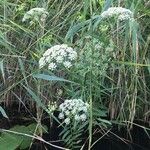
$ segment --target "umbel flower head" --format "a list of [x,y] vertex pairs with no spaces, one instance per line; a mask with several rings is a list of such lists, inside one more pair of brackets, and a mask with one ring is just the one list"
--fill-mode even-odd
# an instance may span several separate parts
[[48,65],[48,69],[52,70],[52,71],[56,69],[60,66],[62,65],[66,68],[70,68],[71,67],[74,60],[76,60],[77,56],[77,52],[72,48],[65,44],[60,44],[62,45],[56,45],[52,47],[45,51],[42,57],[40,58],[39,63],[39,68],[41,68],[47,65]]
[[89,104],[84,102],[80,99],[69,99],[71,100],[66,100],[61,104],[59,106],[59,110],[60,112],[58,117],[60,117],[58,118],[64,120],[64,122],[66,125],[70,124],[70,122],[74,120],[75,121],[79,122],[83,122],[86,121],[89,115]]
[[23,22],[27,20],[29,20],[42,21],[42,22],[46,20],[46,19],[49,14],[46,10],[45,8],[32,8],[32,9],[25,13],[23,19],[22,20]]
[[57,103],[56,102],[52,102],[50,103],[49,101],[48,107],[48,111],[49,113],[53,113],[57,108]]
[[120,20],[127,20],[133,18],[133,13],[128,9],[120,7],[109,7],[111,8],[107,8],[109,9],[105,11],[101,14],[101,16],[103,19],[107,18],[116,17],[117,15],[119,21]]

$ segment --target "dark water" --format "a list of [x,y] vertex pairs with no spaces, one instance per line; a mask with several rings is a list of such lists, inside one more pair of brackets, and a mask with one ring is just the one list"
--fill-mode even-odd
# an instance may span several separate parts
[[[119,129],[114,126],[111,130],[111,133],[110,133],[102,138],[101,140],[96,143],[92,149],[93,150],[150,150],[150,140],[147,134],[144,130],[143,128],[137,126],[133,126],[133,128],[130,132],[130,137],[126,129],[124,128]],[[35,120],[29,119],[29,120],[26,118],[31,118],[31,116],[26,112],[22,112],[22,110],[19,114],[17,110],[16,110],[13,112],[9,109],[8,113],[9,119],[4,119],[1,115],[0,118],[0,128],[3,128],[8,129],[13,126],[17,124],[22,125],[27,125],[33,122]],[[49,141],[55,141],[59,140],[59,133],[61,132],[61,128],[58,128],[58,124],[54,121],[52,127],[48,129],[48,133],[43,135],[44,140]],[[42,143],[38,141],[35,141],[32,146],[31,149],[32,150],[57,150],[57,148],[54,148]],[[50,127],[50,119],[48,118],[46,118],[42,120],[42,123]],[[99,133],[93,136],[93,142],[100,138],[100,137],[104,135]],[[145,123],[137,121],[135,121],[135,123],[145,127],[149,128],[149,125]],[[64,147],[63,143],[59,142],[55,142],[57,143],[53,143],[53,144]],[[88,134],[86,134],[81,138],[85,138],[85,140],[88,136]],[[147,131],[149,135],[150,137],[150,131]],[[86,144],[84,150],[87,150]]]
[[[150,150],[150,140],[147,134],[144,130],[143,128],[137,126],[133,126],[133,128],[134,129],[130,130],[130,137],[127,131],[127,129],[123,128],[119,129],[114,126],[109,134],[105,136],[99,141],[96,143],[92,149],[93,150]],[[49,134],[45,134],[44,136],[45,140],[52,141],[59,140],[59,133],[61,132],[61,128],[57,128],[58,124],[54,122],[53,128],[49,129]],[[104,135],[99,133],[93,136],[93,142],[100,138],[100,137]],[[136,124],[138,124],[146,126],[147,128],[149,127],[148,124],[141,122],[135,121]],[[55,143],[55,144],[63,147],[64,146],[63,143]],[[56,148],[48,147],[46,147],[50,150],[57,150]],[[85,140],[88,136],[88,134],[86,134],[81,138],[85,138]],[[38,150],[38,146],[35,148],[34,146],[32,150],[36,149]],[[48,120],[45,120],[44,122],[48,124]],[[85,150],[89,149],[85,146],[84,150]],[[149,136],[150,135],[150,131],[148,131]]]

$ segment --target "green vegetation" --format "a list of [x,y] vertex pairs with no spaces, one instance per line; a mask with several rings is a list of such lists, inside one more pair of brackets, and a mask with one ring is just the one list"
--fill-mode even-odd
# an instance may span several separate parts
[[[55,0],[20,0],[16,1],[12,0],[0,0],[0,82],[0,112],[5,118],[9,118],[9,113],[5,112],[5,108],[9,109],[14,103],[28,111],[32,114],[38,128],[38,134],[41,138],[42,143],[43,128],[42,121],[43,117],[50,117],[52,122],[54,120],[59,123],[59,127],[63,128],[59,138],[65,143],[65,148],[76,149],[84,148],[87,144],[89,150],[97,143],[93,141],[94,129],[106,135],[115,124],[119,129],[123,126],[129,130],[133,128],[133,124],[145,129],[146,135],[150,138],[148,132],[150,129],[133,122],[140,119],[143,122],[148,122],[150,117],[150,55],[149,49],[150,45],[150,1],[146,0]],[[88,106],[86,119],[80,122],[77,118],[85,112],[81,110],[75,120],[71,120],[73,115],[66,115],[70,122],[65,123],[54,112],[60,112],[60,105],[67,99],[82,99]],[[25,135],[30,131],[24,126],[17,126],[17,130],[10,129],[10,131],[16,131],[26,134],[19,140],[17,140],[18,136],[17,134],[1,130],[1,136],[13,143],[9,145],[11,150],[18,148],[22,149],[28,147],[31,143],[34,137],[25,139]],[[61,52],[64,50],[63,54],[55,55],[54,51],[60,46]],[[88,137],[82,141],[82,136],[88,133]],[[43,57],[42,64],[40,68],[39,60]],[[112,6],[116,10],[109,10]],[[50,54],[44,56],[45,51]],[[62,147],[56,146],[56,148],[64,149]],[[54,53],[53,62],[51,58]],[[28,142],[24,147],[24,142]],[[62,56],[58,59],[58,55]],[[66,108],[71,110],[73,108]],[[51,126],[46,127],[51,128]]]

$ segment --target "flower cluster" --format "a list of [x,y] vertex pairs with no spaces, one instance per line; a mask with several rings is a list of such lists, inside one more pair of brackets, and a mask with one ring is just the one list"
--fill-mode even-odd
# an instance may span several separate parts
[[[78,68],[78,73],[81,77],[83,76],[83,72],[87,72],[86,71],[91,69],[90,64],[91,66],[91,61],[93,65],[93,71],[96,76],[105,76],[108,69],[109,69],[109,65],[113,64],[109,62],[114,58],[115,54],[115,49],[114,42],[111,40],[107,41],[106,40],[104,44],[104,42],[99,40],[100,39],[95,38],[88,36],[90,37],[86,37],[88,41],[84,46],[82,49],[83,49],[83,52],[78,54],[80,55],[80,62],[76,64],[76,68]],[[80,43],[78,44],[83,44],[81,43],[86,41],[79,41]],[[93,45],[92,47],[91,49],[91,45]]]
[[74,120],[78,122],[86,121],[88,117],[89,104],[88,103],[84,103],[81,99],[72,99],[70,100],[65,100],[64,103],[60,104],[59,106],[59,110],[60,112],[58,117],[60,118],[58,119],[63,119],[65,123],[66,124],[68,124],[66,125],[70,124],[71,121]]
[[133,13],[128,9],[120,7],[110,7],[108,10],[104,11],[101,15],[102,18],[107,18],[117,16],[119,21],[120,19],[121,21],[123,20],[127,20],[133,18]]
[[48,110],[48,112],[53,114],[53,113],[57,108],[57,103],[56,102],[52,102],[50,103],[49,101],[48,108],[47,112]]
[[45,21],[47,16],[48,16],[49,13],[47,12],[45,8],[32,8],[32,9],[25,13],[25,14],[22,20],[23,22],[30,19],[30,20],[34,20],[39,21],[39,20],[43,22]]
[[72,66],[72,62],[77,58],[77,54],[76,51],[72,50],[74,49],[70,47],[67,46],[69,45],[63,44],[61,45],[56,45],[45,51],[45,52],[41,58],[40,57],[39,63],[39,67],[41,68],[45,66],[46,65],[48,65],[48,69],[52,70],[52,71],[56,69],[61,65],[62,65],[67,68],[70,68]]

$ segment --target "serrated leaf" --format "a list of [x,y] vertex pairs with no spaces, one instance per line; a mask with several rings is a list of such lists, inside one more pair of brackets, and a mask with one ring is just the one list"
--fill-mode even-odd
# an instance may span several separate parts
[[69,129],[68,131],[67,129],[66,133],[63,134],[62,139],[66,141],[66,138],[69,137],[70,138],[71,137]]

